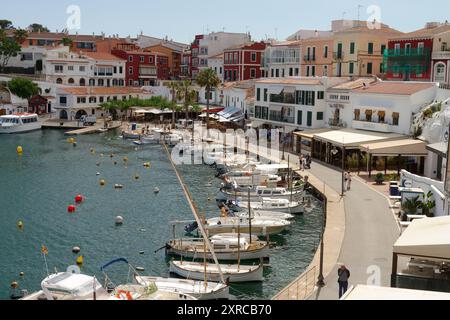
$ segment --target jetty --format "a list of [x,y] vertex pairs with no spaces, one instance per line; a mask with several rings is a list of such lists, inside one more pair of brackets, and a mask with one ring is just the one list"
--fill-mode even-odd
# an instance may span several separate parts
[[121,127],[121,122],[117,122],[110,125],[109,124],[107,128],[105,128],[103,124],[100,124],[89,127],[85,127],[66,132],[65,131],[65,135],[73,136],[74,135],[83,135],[97,133],[102,129],[113,130]]
[[[71,136],[91,134],[96,133],[100,130],[105,128],[104,122],[100,121],[93,126],[85,127],[80,122],[76,121],[58,120],[54,119],[50,119],[43,122],[42,127],[50,129],[61,129],[68,130],[65,135]],[[122,123],[118,121],[108,122],[108,130],[113,130],[121,127]]]

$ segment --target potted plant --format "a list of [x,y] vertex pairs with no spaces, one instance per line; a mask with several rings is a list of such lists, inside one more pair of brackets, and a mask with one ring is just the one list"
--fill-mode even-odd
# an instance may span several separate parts
[[422,209],[422,213],[428,217],[432,218],[433,216],[434,218],[434,214],[432,211],[436,206],[436,201],[434,200],[430,200],[433,198],[433,194],[431,191],[427,193],[426,200],[424,200],[420,205],[420,209]]
[[384,182],[384,175],[382,173],[378,173],[376,176],[375,181],[377,185],[382,185]]
[[417,214],[417,210],[422,207],[422,203],[419,199],[420,197],[418,196],[415,198],[406,199],[402,204],[402,209],[403,213],[402,217],[402,221],[406,221],[407,217],[408,214],[415,215],[413,214]]

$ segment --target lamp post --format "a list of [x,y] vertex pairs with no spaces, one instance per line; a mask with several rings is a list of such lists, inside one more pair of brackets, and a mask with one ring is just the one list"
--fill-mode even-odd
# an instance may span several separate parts
[[282,157],[282,161],[285,161],[286,160],[285,155],[285,140],[286,136],[285,138],[286,132],[285,134],[286,129],[287,128],[283,127],[283,131],[282,144],[283,144],[282,146],[283,150]]
[[[324,198],[323,203],[324,206],[323,221],[322,229],[320,247],[320,256],[319,273],[318,280],[316,285],[319,287],[324,287],[325,285],[323,272],[324,266],[324,235],[327,222],[327,199],[324,193],[323,198]],[[324,192],[325,194],[325,189]]]
[[[344,161],[345,155],[345,149],[343,145],[342,148],[342,157],[341,176],[341,196],[342,198],[345,194],[345,159]],[[335,146],[331,152],[333,156],[336,156],[338,153],[338,151],[336,147]]]

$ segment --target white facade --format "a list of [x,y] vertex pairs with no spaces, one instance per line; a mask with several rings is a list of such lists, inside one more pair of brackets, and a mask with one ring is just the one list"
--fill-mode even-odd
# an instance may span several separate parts
[[236,108],[241,109],[242,113],[246,114],[251,118],[254,114],[255,92],[255,80],[246,80],[248,81],[234,82],[225,84],[220,90],[220,104],[225,108]]
[[96,56],[96,53],[79,54],[70,52],[68,47],[61,47],[56,49],[48,51],[44,58],[43,69],[43,74],[45,75],[46,81],[64,85],[77,86],[98,86],[100,87],[125,86],[126,61],[107,54]]
[[47,50],[45,47],[31,46],[29,47],[22,47],[21,52],[15,57],[11,57],[8,62],[7,67],[27,68],[35,68],[37,60],[43,60],[44,56],[47,52]]
[[244,33],[238,33],[214,32],[204,36],[204,38],[199,41],[199,49],[198,56],[199,66],[198,64],[199,69],[203,69],[209,66],[208,62],[210,57],[214,57],[222,53],[226,49],[235,46],[243,44],[251,41],[251,35]]
[[300,44],[286,43],[284,46],[283,44],[269,45],[264,52],[263,64],[262,68],[264,72],[266,77],[271,78],[297,77],[301,75],[301,49]]
[[28,112],[28,102],[26,99],[22,99],[16,96],[10,92],[8,88],[4,87],[0,87],[0,113],[8,115],[16,113]]
[[224,62],[223,55],[219,55],[219,56],[212,57],[208,59],[208,67],[215,71],[218,77],[223,84],[224,80]]

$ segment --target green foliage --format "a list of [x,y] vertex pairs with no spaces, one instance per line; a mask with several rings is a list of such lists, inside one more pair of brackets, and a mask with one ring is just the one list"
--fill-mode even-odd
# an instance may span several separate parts
[[39,94],[39,88],[37,84],[30,80],[25,78],[15,78],[9,82],[8,83],[8,87],[11,92],[15,95],[23,99],[28,99],[35,95]]
[[434,195],[433,194],[430,190],[426,196],[426,199],[422,202],[419,204],[419,208],[422,209],[423,214],[427,216],[428,217],[433,217],[434,215],[432,211],[436,206],[436,201],[434,200],[432,200]]
[[62,44],[65,46],[71,46],[73,42],[72,39],[71,39],[67,37],[63,37],[62,40]]
[[3,19],[1,20],[0,21],[0,28],[1,30],[12,29],[13,27],[13,25],[11,21],[9,20]]
[[27,31],[23,29],[16,29],[14,32],[14,37],[15,41],[19,44],[22,44],[28,37],[28,31]]
[[416,198],[413,198],[405,200],[402,204],[402,210],[406,213],[412,214],[417,212],[417,210],[421,207],[421,203],[423,203],[418,199],[421,197],[417,196]]
[[21,46],[17,43],[17,41],[13,39],[7,38],[3,35],[0,35],[0,70],[4,69],[8,63],[11,57],[15,57],[19,54],[21,50]]
[[32,32],[50,32],[50,30],[46,27],[42,25],[37,23],[34,23],[30,25],[29,28]]
[[381,173],[377,173],[375,178],[377,182],[378,181],[384,181],[384,175]]

